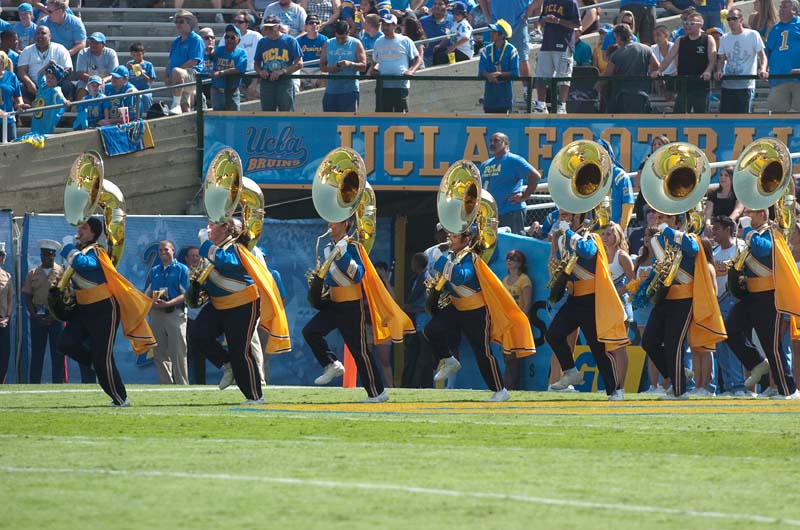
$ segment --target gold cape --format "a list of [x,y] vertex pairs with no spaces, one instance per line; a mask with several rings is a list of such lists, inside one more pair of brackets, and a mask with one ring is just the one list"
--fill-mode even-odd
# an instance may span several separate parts
[[597,247],[595,274],[595,319],[597,339],[609,348],[613,349],[630,343],[626,325],[627,317],[624,306],[616,289],[609,268],[608,259],[602,242],[596,233],[590,235]]
[[771,228],[774,249],[773,256],[773,270],[775,285],[775,305],[778,312],[790,315],[790,323],[791,339],[796,340],[800,339],[800,274],[786,242],[781,231]]
[[506,288],[485,262],[473,252],[471,255],[477,276],[491,320],[491,340],[502,346],[504,355],[514,355],[519,358],[534,355],[536,351],[530,323],[527,317],[522,311]]
[[713,351],[717,342],[725,340],[727,335],[724,323],[719,307],[714,286],[709,275],[708,262],[698,235],[686,233],[686,237],[691,237],[699,247],[699,251],[696,256],[694,271],[692,316],[688,334],[689,347],[694,351]]
[[372,326],[374,343],[378,344],[391,340],[398,343],[403,341],[404,334],[416,332],[414,326],[407,314],[400,308],[391,296],[378,275],[367,253],[361,244],[354,243],[360,255],[364,268],[364,272],[361,283],[367,298]]
[[146,296],[137,289],[123,276],[117,271],[105,249],[97,244],[95,248],[106,282],[109,291],[120,306],[120,319],[124,336],[130,341],[134,353],[139,354],[144,353],[157,344],[151,329],[146,319],[152,306],[152,299]]
[[268,332],[268,342],[262,345],[264,353],[273,354],[280,354],[291,350],[291,343],[286,315],[278,288],[272,275],[256,257],[245,247],[237,243],[235,247],[240,261],[259,289],[260,299],[260,326]]

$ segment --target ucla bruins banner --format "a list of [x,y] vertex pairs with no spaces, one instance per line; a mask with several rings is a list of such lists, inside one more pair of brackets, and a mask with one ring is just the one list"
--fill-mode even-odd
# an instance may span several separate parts
[[320,161],[331,149],[341,146],[352,147],[364,156],[370,183],[378,189],[434,189],[451,163],[462,158],[478,163],[490,158],[488,143],[490,135],[499,131],[509,135],[512,151],[524,157],[545,174],[552,159],[561,147],[574,140],[603,138],[609,140],[625,169],[636,170],[650,148],[649,144],[653,137],[663,134],[673,141],[685,141],[703,148],[710,161],[735,159],[744,147],[758,137],[773,136],[787,144],[792,152],[800,151],[800,122],[795,117],[783,116],[745,118],[740,116],[733,118],[715,115],[680,116],[646,116],[605,118],[595,115],[539,117],[521,116],[452,116],[368,114],[360,115],[327,114],[301,117],[293,113],[238,114],[209,112],[204,118],[204,174],[213,156],[224,147],[233,147],[242,158],[245,174],[263,186],[280,187],[309,186]]

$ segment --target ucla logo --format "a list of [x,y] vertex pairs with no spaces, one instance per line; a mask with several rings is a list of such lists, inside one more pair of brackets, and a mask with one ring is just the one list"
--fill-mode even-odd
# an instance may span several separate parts
[[270,128],[261,128],[251,127],[246,130],[247,141],[246,146],[246,152],[248,156],[245,166],[245,171],[250,172],[262,169],[276,169],[301,167],[307,163],[309,156],[308,150],[303,144],[303,138],[295,136],[293,127],[284,127],[274,136]]
[[[35,108],[40,108],[46,106],[46,102],[44,98],[38,95],[33,102],[32,106]],[[40,119],[43,117],[44,111],[38,111],[33,114],[33,118]]]

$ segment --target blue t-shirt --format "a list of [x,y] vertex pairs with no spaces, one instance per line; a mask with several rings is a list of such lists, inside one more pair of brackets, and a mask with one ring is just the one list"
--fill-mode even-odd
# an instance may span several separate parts
[[[320,57],[320,55],[323,45],[329,38],[319,33],[315,39],[311,39],[305,34],[298,37],[297,38],[303,57],[304,64],[311,61],[317,61]],[[319,68],[317,64],[314,68]]]
[[103,101],[104,95],[101,91],[94,96],[87,94],[82,101],[93,101],[90,103],[78,106],[77,115],[73,124],[73,130],[84,130],[97,127],[98,123],[104,116],[105,101]]
[[119,107],[128,107],[130,120],[138,119],[139,113],[136,107],[136,88],[129,82],[119,90],[116,90],[111,83],[107,83],[104,88],[104,93],[108,96],[130,93],[131,95],[120,98],[108,99],[104,99],[104,109],[109,109],[109,118],[116,119],[119,115]]
[[[31,132],[35,134],[49,134],[53,133],[61,118],[66,109],[63,106],[55,109],[34,112],[32,120]],[[62,104],[66,101],[60,87],[49,87],[45,85],[39,87],[37,96],[32,103],[33,108]]]
[[362,43],[366,51],[373,50],[375,42],[380,38],[385,35],[380,31],[377,32],[374,38],[369,36],[366,32],[362,30],[358,35],[358,38]]
[[624,170],[618,166],[613,166],[612,186],[611,187],[611,222],[620,223],[622,212],[622,204],[635,204],[635,195],[630,177],[626,174]]
[[525,15],[532,0],[496,0],[491,3],[491,23],[495,23],[502,18],[512,26],[512,35],[519,30],[523,32],[522,26],[527,20]]
[[[129,82],[138,90],[145,90],[150,88],[150,84],[141,74],[136,75],[138,70],[133,59],[125,63],[130,73],[129,78]],[[154,67],[152,63],[146,60],[139,64],[138,63],[138,68],[153,81],[157,80],[157,75]]]
[[[0,77],[0,109],[9,113],[14,111],[14,98],[22,97],[21,86],[17,77],[13,72],[3,71]],[[13,115],[8,117],[8,122],[15,122],[15,116]]]
[[[601,47],[602,50],[608,50],[611,46],[615,44],[616,42],[613,32],[608,32],[610,33],[606,33],[602,42]],[[639,42],[637,37],[633,34],[633,42]]]
[[568,20],[580,26],[580,14],[577,2],[576,0],[545,0],[542,10],[541,16],[543,31],[543,38],[541,47],[541,51],[554,51],[565,52],[574,48],[575,36],[575,30],[559,24],[545,23],[544,18],[548,15],[553,15],[562,20]]
[[18,65],[19,56],[19,53],[13,50],[8,50],[7,54],[12,63],[14,71],[15,73]]
[[484,180],[484,186],[495,199],[498,205],[499,215],[503,215],[515,211],[525,209],[525,205],[521,203],[513,203],[509,201],[508,195],[522,193],[523,179],[527,184],[527,177],[534,169],[526,159],[514,153],[509,152],[499,158],[492,157],[480,165],[481,176]]
[[167,295],[168,299],[176,298],[187,291],[189,282],[189,270],[187,266],[175,260],[165,267],[160,262],[151,268],[150,272],[145,285],[145,290],[152,289],[153,291],[167,288]]
[[287,68],[293,64],[299,57],[302,57],[302,51],[296,38],[288,35],[282,34],[278,39],[262,38],[257,45],[255,53],[255,61],[260,64],[262,69],[268,72],[276,71]]
[[[233,52],[226,51],[225,45],[220,45],[215,48],[212,67],[213,71],[223,71],[231,68],[235,68],[242,74],[246,73],[247,61],[247,54],[245,50],[241,48],[235,48]],[[220,89],[224,89],[226,85],[226,76],[212,79],[212,87]],[[234,89],[238,88],[242,83],[242,78],[237,78],[231,85]]]
[[6,21],[2,19],[0,19],[0,32],[9,29],[13,29],[11,24]]
[[593,58],[593,52],[591,47],[585,42],[579,39],[576,43],[573,57],[575,66],[592,66]]
[[64,45],[67,49],[71,49],[75,45],[80,42],[85,42],[87,37],[85,28],[81,20],[77,17],[67,13],[62,24],[58,25],[50,21],[49,17],[45,17],[39,24],[41,26],[47,26],[51,32],[51,41]]
[[[327,40],[326,49],[326,59],[328,65],[335,65],[340,61],[355,61],[357,57],[358,40],[352,37],[348,37],[346,43],[340,44],[335,38]],[[358,79],[336,79],[337,76],[349,76],[356,75],[357,71],[351,68],[344,68],[338,72],[330,72],[326,87],[326,93],[331,94],[335,94],[350,93],[359,91],[359,84]]]
[[28,46],[35,43],[35,35],[37,24],[33,23],[28,27],[24,27],[21,22],[18,22],[12,26],[12,28],[18,36],[19,49],[23,49]]
[[181,40],[180,36],[176,37],[171,45],[168,66],[168,75],[171,75],[173,68],[179,67],[190,60],[194,60],[198,61],[194,69],[199,73],[203,73],[203,59],[205,46],[201,37],[193,31],[188,34],[187,39]]
[[[771,29],[766,41],[766,51],[770,74],[788,74],[792,69],[800,68],[800,32],[800,16],[796,16],[790,23],[777,22]],[[774,86],[788,82],[797,82],[793,79],[770,79],[770,86]]]
[[[425,16],[419,19],[419,23],[424,30],[426,38],[434,38],[452,33],[454,29],[454,21],[451,13],[447,13],[446,17],[441,22],[437,22],[432,15]],[[424,57],[429,60],[432,60],[435,47],[442,41],[437,41],[426,45],[424,49]]]
[[[519,56],[515,47],[508,42],[504,42],[504,46],[498,51],[493,43],[486,46],[480,51],[479,66],[479,77],[484,73],[503,72],[509,72],[512,77],[519,77]],[[496,83],[485,82],[483,106],[485,110],[511,110],[513,102],[512,84],[510,80]]]

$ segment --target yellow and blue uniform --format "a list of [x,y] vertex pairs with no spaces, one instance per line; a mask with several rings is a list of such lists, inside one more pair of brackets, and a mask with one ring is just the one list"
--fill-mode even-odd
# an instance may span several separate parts
[[[333,261],[324,279],[326,285],[330,290],[330,301],[303,327],[303,336],[320,364],[324,368],[338,360],[336,355],[330,347],[324,337],[334,329],[338,329],[354,359],[362,385],[370,397],[375,397],[383,393],[384,387],[379,368],[367,348],[366,331],[366,313],[365,302],[362,290],[362,281],[365,275],[365,265],[358,244],[349,243],[345,252]],[[328,244],[321,252],[320,260],[326,260],[331,252],[339,252],[333,244]]]

